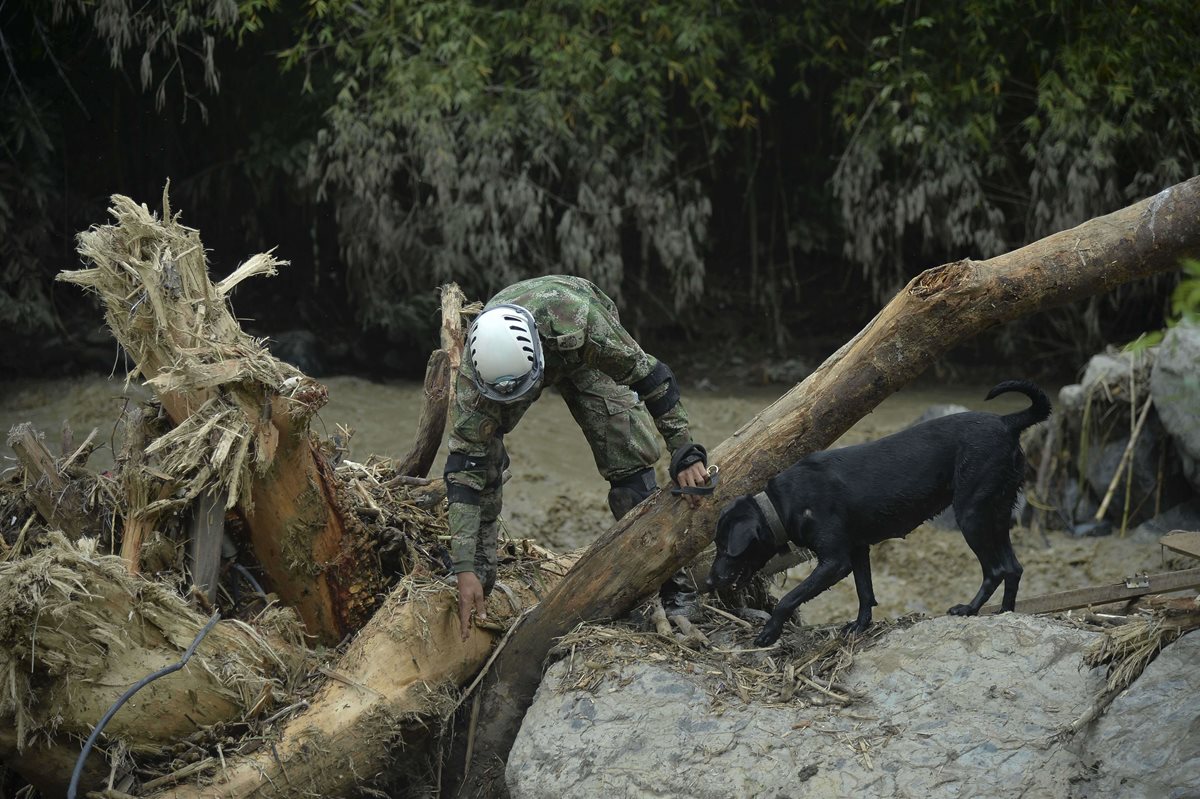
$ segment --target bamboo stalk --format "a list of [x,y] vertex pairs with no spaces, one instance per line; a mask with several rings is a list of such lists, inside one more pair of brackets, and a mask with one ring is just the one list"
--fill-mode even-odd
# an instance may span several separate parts
[[1140,412],[1129,441],[1123,453],[1099,508],[1093,518],[1097,521],[1102,520],[1106,513],[1127,462],[1130,460],[1153,401],[1152,398],[1147,398]]

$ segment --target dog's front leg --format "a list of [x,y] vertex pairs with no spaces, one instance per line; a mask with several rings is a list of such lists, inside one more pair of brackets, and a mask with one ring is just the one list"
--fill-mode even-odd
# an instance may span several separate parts
[[780,637],[784,625],[800,605],[816,596],[849,574],[851,570],[851,563],[849,559],[838,558],[820,561],[811,574],[779,602],[772,615],[754,642],[756,647],[765,647],[771,645]]
[[873,591],[868,545],[853,548],[851,555],[851,561],[859,605],[858,616],[855,620],[845,625],[841,630],[841,635],[847,635],[864,632],[870,625],[872,620],[872,608],[877,604]]

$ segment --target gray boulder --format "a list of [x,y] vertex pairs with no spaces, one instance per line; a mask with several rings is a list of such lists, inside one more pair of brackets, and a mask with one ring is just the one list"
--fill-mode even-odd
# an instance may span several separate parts
[[1133,530],[1132,534],[1154,540],[1163,535],[1176,530],[1200,530],[1200,498],[1194,497],[1166,510],[1141,524]]
[[1155,349],[1138,352],[1113,351],[1097,354],[1090,359],[1080,383],[1083,396],[1095,391],[1100,391],[1106,395],[1124,399],[1128,398],[1131,369],[1137,368],[1139,378],[1144,377],[1146,369],[1150,368],[1156,357]]
[[1067,796],[1085,771],[1069,744],[1057,742],[1054,735],[1082,715],[1103,688],[1103,674],[1083,666],[1081,651],[1096,635],[1047,619],[1009,614],[984,618],[940,617],[892,633],[858,656],[843,682],[863,698],[847,710],[798,706],[712,706],[702,674],[682,674],[651,662],[617,669],[592,693],[572,689],[565,660],[550,667],[509,756],[506,778],[513,799],[560,799],[603,796],[713,797],[880,797]]
[[1200,491],[1200,325],[1183,323],[1169,330],[1160,346],[1151,377],[1150,389],[1159,418],[1163,426],[1175,441],[1185,473],[1194,488]]
[[1193,633],[1183,637],[1163,651],[1128,689],[1116,698],[1083,742],[1087,760],[1095,765],[1094,776],[1076,795],[1091,797],[1121,797],[1127,799],[1194,799],[1200,796],[1200,668],[1200,634]]

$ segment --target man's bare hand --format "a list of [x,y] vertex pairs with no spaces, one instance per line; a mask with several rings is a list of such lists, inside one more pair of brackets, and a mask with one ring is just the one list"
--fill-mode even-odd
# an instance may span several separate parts
[[[680,487],[690,487],[701,488],[707,485],[709,475],[706,465],[702,462],[698,461],[678,472],[677,482]],[[693,494],[684,494],[691,507],[697,507],[700,503],[701,497]]]
[[486,599],[481,582],[473,572],[462,572],[457,575],[459,602],[459,615],[461,640],[465,642],[469,637],[471,625],[471,615],[473,610],[478,620],[487,620]]

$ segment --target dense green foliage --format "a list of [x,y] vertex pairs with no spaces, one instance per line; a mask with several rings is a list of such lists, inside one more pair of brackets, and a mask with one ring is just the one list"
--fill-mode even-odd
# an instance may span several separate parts
[[666,302],[676,309],[702,295],[711,200],[697,172],[726,149],[735,133],[752,125],[768,100],[762,87],[772,74],[770,42],[754,42],[745,29],[767,29],[767,16],[742,10],[737,2],[702,0],[660,5],[635,2],[549,2],[497,4],[446,0],[418,4],[385,2],[312,4],[313,18],[297,46],[285,54],[288,65],[324,57],[334,66],[335,99],[315,145],[312,178],[335,200],[342,228],[361,232],[342,246],[367,321],[384,323],[397,316],[394,305],[433,280],[458,280],[490,291],[532,273],[559,270],[584,275],[618,293],[626,274],[628,238],[634,237],[639,261],[651,260],[666,274]]
[[[59,263],[40,263],[74,229],[98,219],[96,204],[110,190],[150,198],[168,175],[197,203],[219,202],[235,253],[280,242],[301,267],[290,307],[345,307],[356,325],[397,339],[430,323],[433,286],[453,278],[477,296],[532,273],[565,271],[588,276],[619,298],[637,326],[668,318],[691,322],[697,309],[734,311],[728,323],[783,348],[790,334],[856,325],[916,270],[957,257],[987,257],[1119,207],[1198,172],[1200,77],[1192,52],[1200,38],[1200,11],[1188,0],[1101,3],[974,0],[941,5],[901,0],[748,4],[728,0],[612,1],[348,0],[167,0],[147,5],[124,0],[15,1],[0,11],[0,31],[15,71],[0,95],[0,260],[0,319],[29,326],[51,322],[42,281]],[[1142,289],[1139,302],[1098,301],[1046,319],[1029,335],[1047,335],[1055,347],[1086,349],[1162,310],[1170,286]],[[163,156],[109,144],[114,156],[87,175],[86,200],[63,197],[61,141],[86,170],[88,142],[78,134],[80,111],[124,135],[150,122],[172,149]],[[89,65],[100,91],[76,91]],[[127,96],[139,86],[154,110]]]
[[[851,74],[838,95],[843,125],[854,130],[832,181],[849,231],[845,254],[861,264],[889,260],[897,270],[903,269],[905,236],[912,234],[926,252],[966,251],[982,256],[993,255],[1114,209],[1195,174],[1200,117],[1183,97],[1193,97],[1200,84],[1191,59],[1200,29],[1200,15],[1189,4],[1057,3],[975,0],[939,17],[910,17],[907,5],[867,47],[858,74]],[[854,229],[849,224],[855,217],[867,223]]]

